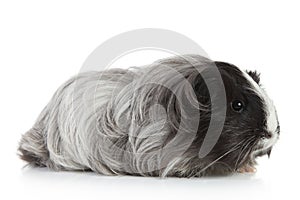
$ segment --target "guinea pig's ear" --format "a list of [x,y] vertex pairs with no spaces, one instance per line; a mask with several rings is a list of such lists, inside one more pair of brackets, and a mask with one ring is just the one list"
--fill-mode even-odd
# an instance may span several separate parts
[[252,78],[259,86],[260,82],[260,73],[259,73],[256,71],[249,71],[251,70],[247,71],[249,70],[246,71],[249,76],[252,77]]

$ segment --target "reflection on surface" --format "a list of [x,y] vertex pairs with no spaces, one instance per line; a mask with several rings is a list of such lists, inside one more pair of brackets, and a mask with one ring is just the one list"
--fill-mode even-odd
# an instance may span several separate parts
[[133,187],[139,189],[156,188],[161,190],[162,188],[174,190],[181,189],[196,190],[214,190],[218,189],[218,192],[225,191],[229,189],[238,188],[241,190],[245,189],[245,190],[249,191],[253,188],[264,188],[264,182],[254,174],[234,174],[230,176],[218,177],[205,177],[188,179],[186,178],[165,178],[163,179],[155,177],[145,177],[123,176],[105,176],[90,172],[56,172],[49,170],[46,168],[24,168],[21,175],[21,181],[25,182],[37,183],[41,181],[46,184],[59,184],[68,186],[72,186],[96,187],[101,186],[102,189],[107,188],[114,187],[115,189],[122,190]]

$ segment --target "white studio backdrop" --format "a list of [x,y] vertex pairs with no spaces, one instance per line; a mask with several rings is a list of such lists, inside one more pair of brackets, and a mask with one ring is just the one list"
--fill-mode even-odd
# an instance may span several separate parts
[[[284,198],[299,199],[298,182],[300,177],[298,171],[299,162],[298,157],[300,136],[298,128],[300,108],[298,104],[300,80],[299,70],[300,62],[298,58],[300,42],[299,13],[300,6],[297,1],[181,1],[106,1],[13,1],[0,1],[0,54],[1,80],[0,89],[1,93],[0,104],[1,133],[0,146],[1,163],[0,167],[1,199],[9,198],[20,199],[138,199],[205,199],[280,199]],[[60,85],[69,78],[77,73],[87,57],[98,45],[117,34],[140,28],[161,28],[178,32],[197,42],[207,53],[211,59],[233,63],[243,69],[258,70],[261,74],[261,81],[277,107],[281,130],[280,141],[275,145],[270,160],[266,157],[260,158],[256,174],[241,174],[228,177],[185,179],[170,178],[164,179],[136,177],[106,177],[91,173],[53,172],[46,169],[22,169],[25,163],[18,159],[16,151],[21,135],[31,127],[40,112]],[[112,66],[123,67],[144,65],[170,55],[166,52],[146,50],[127,55],[116,61]]]

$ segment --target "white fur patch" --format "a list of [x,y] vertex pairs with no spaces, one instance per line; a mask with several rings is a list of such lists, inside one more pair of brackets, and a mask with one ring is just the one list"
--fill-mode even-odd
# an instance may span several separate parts
[[264,89],[259,86],[246,72],[243,72],[243,73],[245,77],[250,83],[252,87],[257,94],[264,102],[265,110],[267,115],[266,117],[266,121],[267,131],[269,131],[272,135],[272,137],[268,139],[265,139],[262,141],[266,149],[272,146],[277,141],[278,137],[277,129],[278,123],[276,111],[275,107],[272,100],[269,98]]

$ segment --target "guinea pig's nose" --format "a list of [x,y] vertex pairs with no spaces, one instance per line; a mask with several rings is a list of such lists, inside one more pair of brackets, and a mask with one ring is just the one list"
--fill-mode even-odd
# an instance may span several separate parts
[[264,131],[263,134],[263,138],[270,139],[272,136],[272,134],[268,131]]

